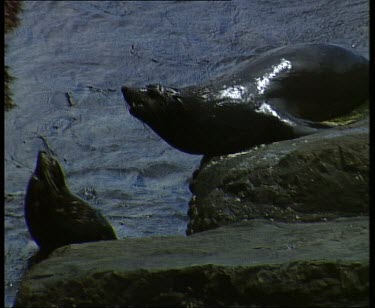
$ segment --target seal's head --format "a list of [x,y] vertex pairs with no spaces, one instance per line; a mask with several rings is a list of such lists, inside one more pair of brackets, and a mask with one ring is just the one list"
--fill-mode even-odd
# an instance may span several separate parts
[[163,108],[168,108],[168,113],[173,112],[178,112],[182,107],[183,109],[180,93],[177,89],[164,87],[160,85],[149,85],[144,88],[133,88],[125,86],[122,87],[122,93],[129,107],[129,112],[134,116],[148,123],[153,121],[155,116],[159,116]]
[[[186,88],[180,90],[159,85],[149,85],[143,88],[136,88],[125,86],[121,89],[125,100],[129,109],[129,113],[143,122],[153,129],[156,133],[173,146],[185,152],[195,154],[202,154],[201,146],[205,143],[205,147],[209,147],[209,142],[206,142],[209,132],[205,128],[209,127],[208,119],[210,104],[204,104],[204,98],[193,91],[187,91]],[[204,133],[206,137],[202,137]]]
[[43,185],[43,187],[47,187],[57,192],[63,189],[67,188],[65,176],[64,172],[60,164],[56,158],[50,154],[44,151],[39,151],[36,165],[34,173],[31,180],[34,184],[41,183],[45,183],[48,185]]

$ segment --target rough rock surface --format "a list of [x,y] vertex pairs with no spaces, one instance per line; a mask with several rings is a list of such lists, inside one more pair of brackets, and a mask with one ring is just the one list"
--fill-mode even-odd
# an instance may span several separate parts
[[[4,35],[10,32],[19,25],[19,19],[18,15],[21,10],[22,2],[14,0],[12,1],[4,1]],[[8,73],[9,67],[5,65],[4,70],[4,107],[5,111],[6,111],[15,106],[14,102],[12,100],[11,96],[12,94],[9,88],[11,83],[14,78]],[[6,43],[5,48],[6,50]]]
[[32,267],[24,278],[16,302],[16,306],[55,306],[182,306],[187,307],[210,306],[333,306],[338,307],[368,305],[369,276],[368,247],[368,217],[350,217],[324,222],[297,224],[258,219],[222,227],[186,237],[178,236],[138,238],[73,245],[59,248],[46,260]]
[[339,217],[364,215],[368,215],[369,171],[369,147],[368,118],[354,124],[336,128],[298,139],[278,142],[240,153],[203,160],[200,168],[196,173],[190,186],[193,196],[189,206],[189,222],[187,234],[208,230],[230,223],[249,219],[260,218],[289,222],[323,221]]

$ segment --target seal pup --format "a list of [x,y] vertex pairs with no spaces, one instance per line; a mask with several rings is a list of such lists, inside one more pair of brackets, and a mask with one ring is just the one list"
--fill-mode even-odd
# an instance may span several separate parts
[[58,160],[52,155],[44,151],[39,151],[35,170],[29,181],[26,194],[24,207],[26,224],[32,237],[37,244],[44,255],[49,253],[56,248],[70,244],[106,240],[115,240],[116,236],[111,226],[101,214],[80,198],[72,194],[68,189],[64,172]]
[[143,88],[125,86],[121,89],[130,113],[151,127],[158,135],[175,148],[191,154],[203,154],[209,156],[214,156],[239,152],[257,145],[295,138],[317,132],[330,126],[319,123],[349,113],[368,99],[368,59],[345,48],[328,44],[298,44],[273,49],[239,65],[235,72],[227,76],[223,76],[199,86],[191,86],[179,89],[155,85],[149,85]]

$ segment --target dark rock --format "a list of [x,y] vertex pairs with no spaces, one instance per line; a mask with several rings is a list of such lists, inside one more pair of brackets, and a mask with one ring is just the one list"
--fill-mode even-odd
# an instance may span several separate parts
[[7,0],[9,1],[4,1],[4,29],[5,33],[7,33],[19,25],[19,19],[18,15],[22,9],[22,1],[13,0],[11,1]]
[[174,236],[125,239],[72,245],[56,249],[49,258],[34,266],[24,278],[16,302],[17,307],[46,306],[155,306],[159,307],[174,306],[194,307],[211,306],[324,306],[339,307],[368,305],[369,278],[368,245],[368,217],[344,218],[326,222],[298,224],[268,221],[263,219],[234,224],[187,237]]
[[[12,0],[14,1],[4,1],[4,34],[9,33],[13,29],[19,25],[19,19],[18,15],[22,9],[21,1]],[[15,106],[14,102],[12,100],[11,96],[12,94],[9,87],[11,83],[14,78],[9,73],[9,67],[5,65],[4,74],[4,108],[6,111]]]
[[195,173],[190,188],[193,194],[188,213],[190,220],[187,232],[189,234],[215,228],[219,226],[248,219],[261,218],[289,222],[320,221],[345,216],[367,215],[368,211],[369,149],[368,120],[364,119],[355,124],[328,130],[318,134],[292,140],[278,142],[231,155],[203,159],[200,169]]

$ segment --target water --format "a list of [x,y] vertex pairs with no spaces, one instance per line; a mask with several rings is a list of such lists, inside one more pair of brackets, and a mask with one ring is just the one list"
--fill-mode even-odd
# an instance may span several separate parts
[[16,79],[12,85],[13,98],[18,107],[5,114],[5,305],[12,306],[28,258],[38,250],[28,233],[23,216],[23,200],[27,184],[35,165],[38,150],[44,147],[39,135],[45,137],[65,169],[70,189],[104,214],[113,226],[119,238],[174,234],[185,234],[188,203],[191,196],[188,187],[190,177],[199,164],[201,157],[182,153],[168,145],[149,129],[128,114],[120,91],[121,85],[138,86],[155,83],[176,87],[197,84],[231,69],[240,61],[269,48],[292,43],[309,42],[328,42],[351,47],[368,56],[368,4],[366,0],[308,1],[230,1],[208,2],[175,1],[153,2],[86,1],[24,2],[24,10],[20,15],[21,25],[5,38],[8,45],[5,61]]

